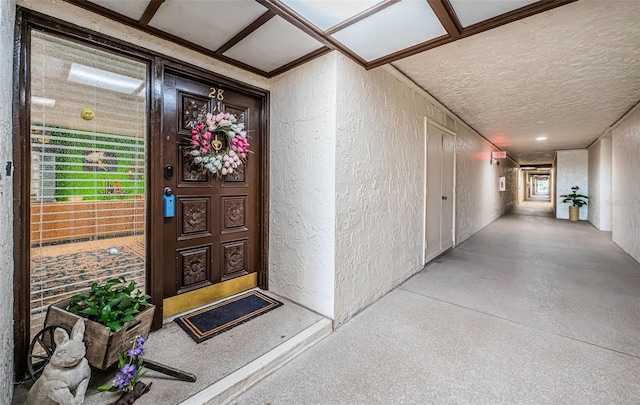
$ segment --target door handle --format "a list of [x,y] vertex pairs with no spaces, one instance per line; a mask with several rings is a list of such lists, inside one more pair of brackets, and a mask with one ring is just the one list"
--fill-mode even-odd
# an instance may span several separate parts
[[449,198],[446,196],[442,196],[442,200],[446,200]]
[[171,188],[169,187],[165,187],[163,193],[163,213],[165,218],[170,218],[175,216],[175,197]]

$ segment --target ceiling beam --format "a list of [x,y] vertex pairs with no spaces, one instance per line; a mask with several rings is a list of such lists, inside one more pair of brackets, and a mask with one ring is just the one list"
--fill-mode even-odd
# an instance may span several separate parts
[[312,52],[286,64],[268,73],[267,77],[271,78],[310,61],[332,51],[332,49],[325,47],[323,47]]
[[141,27],[147,26],[162,4],[166,0],[151,0],[141,17],[138,23]]
[[531,16],[577,1],[578,0],[542,0],[501,15],[492,18],[472,25],[468,27],[463,28],[462,33],[462,37],[467,37],[473,35]]
[[462,31],[461,27],[456,16],[447,0],[426,0],[449,35],[454,40],[460,38]]
[[415,54],[422,52],[427,49],[431,49],[454,41],[454,39],[447,35],[443,35],[443,36],[436,38],[430,40],[413,46],[393,53],[371,61],[368,64],[367,69],[372,69]]
[[339,31],[364,19],[386,8],[399,2],[401,0],[389,0],[382,3],[375,5],[340,23],[328,29],[324,32],[327,35],[331,35]]
[[260,69],[248,65],[234,59],[229,58],[222,55],[218,55],[213,51],[202,46],[193,43],[150,26],[140,26],[137,20],[125,16],[86,0],[64,0],[70,3],[102,16],[123,24],[140,30],[156,37],[175,43],[179,45],[215,59],[222,61],[236,67],[258,75],[263,77],[267,77],[268,73]]
[[[70,3],[126,25],[139,29],[150,34],[172,42],[264,77],[272,77],[307,61],[333,50],[338,50],[366,69],[370,69],[470,36],[558,7],[571,3],[578,0],[542,0],[513,11],[467,27],[462,26],[449,0],[426,0],[447,32],[446,36],[439,37],[390,54],[369,62],[364,59],[335,39],[331,35],[376,13],[398,2],[400,0],[389,0],[374,6],[343,22],[325,31],[321,30],[279,0],[255,0],[269,10],[215,51],[208,49],[147,25],[165,0],[151,0],[139,21],[133,19],[86,0],[64,0]],[[324,47],[317,50],[270,72],[265,72],[223,55],[227,51],[276,15],[284,19],[324,45]]]
[[244,29],[241,31],[215,51],[215,54],[219,55],[223,54],[235,45],[244,39],[256,30],[277,15],[272,10],[267,10],[266,12]]
[[297,13],[288,7],[279,0],[255,0],[260,4],[275,12],[279,16],[320,42],[327,47],[333,50],[339,50],[347,56],[363,67],[367,68],[367,62],[362,58],[333,38],[327,35],[321,30],[309,22]]
[[[454,41],[460,39],[468,37],[509,23],[577,1],[578,0],[543,0],[510,12],[462,29],[458,38],[448,37],[442,37],[419,44],[372,61],[367,64],[366,68],[371,69],[407,57],[423,52]],[[427,0],[430,5],[438,3],[443,4],[446,10],[450,5],[448,0]],[[448,13],[454,24],[459,27],[459,22],[452,7]],[[449,33],[449,28],[445,27]]]

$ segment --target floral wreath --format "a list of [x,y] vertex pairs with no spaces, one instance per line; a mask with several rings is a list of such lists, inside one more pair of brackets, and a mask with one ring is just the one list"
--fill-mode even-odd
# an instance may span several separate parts
[[233,114],[220,112],[216,115],[207,112],[205,122],[197,122],[191,131],[191,143],[192,149],[189,154],[193,156],[193,162],[205,170],[218,177],[233,173],[237,168],[246,163],[247,156],[249,152],[249,145],[244,128],[244,123],[238,123],[236,118]]

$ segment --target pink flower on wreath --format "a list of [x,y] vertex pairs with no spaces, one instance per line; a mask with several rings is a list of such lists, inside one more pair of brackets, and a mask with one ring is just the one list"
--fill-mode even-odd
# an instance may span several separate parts
[[199,134],[199,130],[196,128],[192,128],[191,132],[193,136],[195,136]]
[[196,140],[192,140],[191,142],[192,146],[198,146],[199,144],[200,143]]
[[199,136],[198,134],[194,134],[193,136],[192,134],[192,140],[197,140],[195,141],[199,140]]
[[201,153],[202,154],[206,154],[208,150],[209,149],[203,147],[203,149],[202,147],[200,151]]
[[246,158],[246,153],[240,153],[240,155],[242,158]]
[[199,121],[196,125],[197,130],[199,131],[203,129],[204,127],[204,123],[200,122]]
[[207,140],[211,138],[211,134],[210,132],[206,132],[203,134],[203,138]]
[[238,151],[236,145],[234,145],[231,147],[233,151]]

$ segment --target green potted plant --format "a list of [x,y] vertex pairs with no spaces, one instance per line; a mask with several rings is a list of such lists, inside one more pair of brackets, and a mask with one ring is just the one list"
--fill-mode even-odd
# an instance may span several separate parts
[[569,221],[579,221],[579,210],[581,206],[588,205],[586,199],[590,198],[586,195],[578,194],[579,189],[578,185],[571,188],[572,192],[573,193],[559,196],[564,198],[563,203],[570,203],[573,205],[569,206]]
[[102,369],[108,368],[118,360],[118,355],[128,349],[137,336],[148,337],[155,307],[149,303],[150,296],[140,291],[134,281],[128,282],[122,277],[106,281],[104,284],[93,283],[89,291],[73,296],[67,300],[62,301],[52,305],[47,313],[45,324],[61,326],[68,328],[74,324],[81,317],[86,318],[85,324],[86,328],[84,340],[87,348],[86,358],[92,366]]

